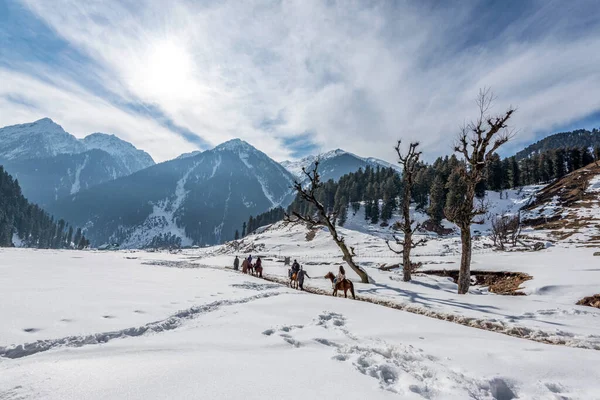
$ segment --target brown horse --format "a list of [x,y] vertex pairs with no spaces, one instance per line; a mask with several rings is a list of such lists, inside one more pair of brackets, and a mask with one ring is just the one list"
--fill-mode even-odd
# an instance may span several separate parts
[[297,273],[295,272],[293,273],[292,273],[289,284],[290,288],[293,288],[298,289],[299,284],[298,286]]
[[247,259],[244,259],[243,263],[242,261],[242,273],[247,274],[250,263]]
[[259,265],[254,264],[253,266],[253,270],[252,274],[258,277],[262,278],[263,267]]
[[[332,294],[333,296],[337,296],[338,289],[339,290],[343,290],[345,298],[347,298],[347,292],[349,289],[352,295],[353,299],[356,299],[354,289],[353,283],[349,280],[345,279],[343,281],[339,282],[336,283]],[[328,272],[328,274],[324,277],[330,279],[332,283],[333,284],[335,277],[335,276],[332,272]]]

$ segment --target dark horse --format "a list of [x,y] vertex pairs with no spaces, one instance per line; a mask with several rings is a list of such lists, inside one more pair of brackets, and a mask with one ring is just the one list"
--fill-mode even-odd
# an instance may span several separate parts
[[[347,292],[349,289],[352,295],[353,299],[356,299],[354,289],[353,283],[349,280],[345,279],[343,281],[339,282],[336,283],[332,294],[333,296],[337,296],[338,289],[339,290],[343,290],[345,298],[347,298]],[[335,276],[332,272],[328,272],[328,274],[324,277],[330,279],[332,283],[333,284],[335,277]]]
[[253,269],[253,270],[252,274],[258,277],[262,278],[263,267],[260,265],[254,264]]

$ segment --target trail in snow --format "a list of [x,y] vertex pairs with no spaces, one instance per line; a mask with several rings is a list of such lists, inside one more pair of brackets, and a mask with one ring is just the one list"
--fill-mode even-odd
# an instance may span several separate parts
[[[509,324],[496,319],[468,317],[463,315],[446,312],[435,311],[427,308],[410,304],[394,302],[393,300],[357,293],[356,300],[362,301],[415,314],[446,321],[473,328],[480,329],[547,344],[562,345],[570,347],[600,350],[600,336],[592,335],[579,335],[561,330],[547,331],[515,324]],[[223,271],[223,267],[192,263],[185,261],[164,261],[156,260],[143,263],[147,264],[179,268],[207,268]],[[288,287],[289,280],[282,276],[263,274],[264,280],[280,284]],[[331,296],[331,291],[315,287],[305,283],[303,291],[314,294]],[[342,291],[338,296],[344,296]]]
[[77,169],[75,173],[75,179],[70,191],[71,196],[72,195],[80,191],[80,175],[83,169],[86,167],[89,157],[90,156],[86,155],[84,161]]
[[[440,312],[422,307],[409,304],[398,303],[388,299],[384,299],[373,296],[357,294],[356,300],[363,301],[395,309],[446,321],[455,323],[466,326],[490,331],[520,338],[548,344],[563,345],[571,347],[600,350],[600,337],[593,335],[583,336],[560,330],[552,332],[511,324],[504,323],[504,321],[481,318],[467,317],[462,315],[449,313]],[[289,281],[283,277],[267,274],[263,274],[263,279],[273,282],[288,286]],[[331,296],[331,292],[305,284],[303,289],[307,292],[320,295]],[[338,293],[339,297],[344,293]]]
[[[35,342],[22,344],[14,346],[0,347],[0,357],[15,359],[28,356],[53,349],[59,347],[81,347],[87,345],[91,345],[105,343],[112,340],[120,338],[140,336],[150,332],[161,332],[176,329],[186,320],[192,319],[198,315],[215,311],[224,306],[228,306],[247,303],[255,300],[272,297],[282,294],[282,292],[267,292],[236,300],[221,300],[200,306],[196,306],[180,311],[173,315],[163,320],[153,322],[137,327],[133,327],[115,331],[99,333],[82,336],[70,336],[57,339],[42,340]],[[270,287],[264,287],[264,290],[273,289]]]

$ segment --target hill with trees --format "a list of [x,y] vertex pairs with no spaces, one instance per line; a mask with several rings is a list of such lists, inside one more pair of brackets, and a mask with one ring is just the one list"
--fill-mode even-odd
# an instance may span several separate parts
[[0,247],[9,247],[14,246],[16,242],[25,247],[48,248],[83,248],[89,245],[89,242],[82,233],[80,228],[75,229],[62,219],[56,221],[47,213],[35,204],[29,203],[22,193],[19,183],[0,166]]

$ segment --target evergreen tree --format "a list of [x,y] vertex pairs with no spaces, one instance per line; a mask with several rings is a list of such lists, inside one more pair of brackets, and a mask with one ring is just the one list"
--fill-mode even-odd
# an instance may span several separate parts
[[379,202],[376,200],[372,200],[371,207],[371,220],[370,218],[371,223],[375,224],[378,223],[379,219]]
[[236,228],[234,236],[234,240],[238,240],[239,238],[239,232]]
[[427,211],[429,216],[431,220],[435,225],[440,226],[441,222],[444,217],[444,209],[446,197],[446,191],[445,184],[441,176],[436,176],[436,177],[431,188],[430,203]]

